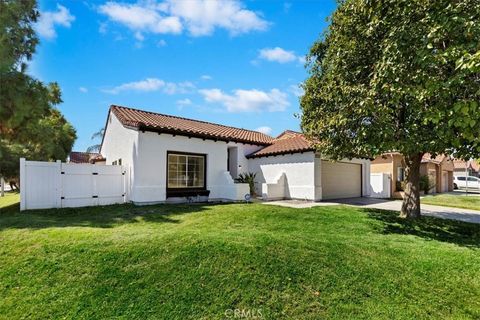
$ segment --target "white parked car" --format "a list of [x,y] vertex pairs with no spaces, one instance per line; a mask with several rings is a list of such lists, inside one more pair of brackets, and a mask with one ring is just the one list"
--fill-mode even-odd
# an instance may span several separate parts
[[467,186],[467,181],[468,183],[468,188],[476,189],[480,189],[480,178],[471,176],[454,176],[454,189],[462,188],[466,188]]

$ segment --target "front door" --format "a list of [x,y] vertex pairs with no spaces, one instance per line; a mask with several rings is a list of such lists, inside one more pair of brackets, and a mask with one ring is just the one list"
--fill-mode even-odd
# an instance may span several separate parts
[[237,178],[238,174],[238,148],[236,147],[229,147],[227,150],[228,154],[227,159],[228,159],[227,163],[228,161],[227,167],[230,174],[233,179]]

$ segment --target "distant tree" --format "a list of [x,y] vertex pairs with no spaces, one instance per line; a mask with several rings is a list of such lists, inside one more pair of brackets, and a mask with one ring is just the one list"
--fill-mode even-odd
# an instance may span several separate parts
[[45,84],[27,74],[27,63],[33,56],[38,39],[31,25],[36,22],[39,16],[36,1],[31,0],[17,1],[0,0],[0,174],[9,179],[14,179],[18,178],[19,158],[24,157],[34,160],[52,160],[56,159],[65,160],[72,147],[76,137],[75,130],[54,106],[62,102],[60,89],[56,83]]
[[305,94],[301,100],[302,120],[302,129],[314,142],[321,154],[337,159],[363,156],[372,158],[385,152],[394,151],[400,152],[405,158],[406,185],[401,215],[405,217],[418,217],[420,213],[419,184],[421,158],[427,152],[433,155],[448,153],[463,159],[480,156],[480,0],[346,0],[340,1],[326,33],[312,46],[309,56],[310,77],[304,84]]
[[96,140],[100,142],[90,146],[87,148],[86,152],[99,152],[101,148],[101,140],[103,139],[104,133],[104,128],[101,128],[101,129],[93,134],[91,138],[91,140]]

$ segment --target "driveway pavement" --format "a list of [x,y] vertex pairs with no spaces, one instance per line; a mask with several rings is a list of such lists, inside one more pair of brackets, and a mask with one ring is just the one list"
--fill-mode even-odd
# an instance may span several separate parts
[[[401,207],[402,201],[398,200],[388,200],[363,197],[361,198],[356,198],[342,199],[329,202],[313,202],[297,200],[282,200],[278,201],[264,202],[266,204],[273,205],[277,205],[295,208],[307,208],[317,206],[321,206],[338,205],[342,204],[356,206],[366,208],[371,208],[396,211],[400,211]],[[466,209],[446,207],[422,204],[421,207],[422,215],[446,219],[450,219],[474,223],[480,223],[480,211]]]

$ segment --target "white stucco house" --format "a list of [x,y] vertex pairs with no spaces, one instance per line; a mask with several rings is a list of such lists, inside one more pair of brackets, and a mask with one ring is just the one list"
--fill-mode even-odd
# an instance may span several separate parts
[[121,164],[126,168],[128,183],[127,197],[129,201],[139,204],[192,200],[242,200],[248,191],[248,185],[234,183],[234,179],[242,172],[255,172],[257,176],[256,186],[257,194],[262,195],[264,199],[297,199],[317,201],[340,198],[367,196],[369,191],[370,163],[369,159],[354,159],[337,162],[330,162],[325,160],[311,148],[310,144],[301,133],[287,130],[276,138],[254,131],[113,105],[109,108],[100,154],[107,164]]

